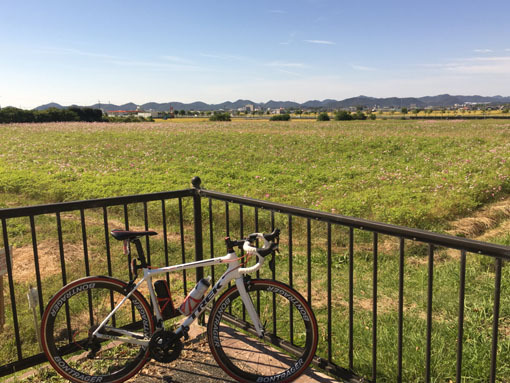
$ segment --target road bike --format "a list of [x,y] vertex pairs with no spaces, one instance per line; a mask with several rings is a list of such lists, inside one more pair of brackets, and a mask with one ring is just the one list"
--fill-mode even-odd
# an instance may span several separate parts
[[[122,382],[134,376],[150,358],[163,362],[169,362],[178,358],[183,347],[181,339],[188,338],[189,325],[203,314],[208,317],[206,333],[211,352],[220,367],[230,376],[240,382],[290,382],[303,373],[314,357],[318,340],[317,322],[312,309],[301,295],[286,284],[273,280],[251,278],[250,274],[261,268],[267,256],[278,250],[279,229],[270,234],[255,233],[237,241],[226,238],[227,252],[226,256],[158,268],[150,268],[146,261],[140,239],[157,234],[153,231],[133,231],[115,230],[110,233],[116,239],[124,242],[125,253],[130,255],[130,245],[135,244],[137,253],[131,264],[133,277],[128,283],[108,276],[92,276],[73,281],[65,286],[51,298],[43,314],[41,326],[41,338],[44,351],[52,367],[65,378],[74,382]],[[165,329],[165,320],[181,313],[173,307],[170,291],[162,296],[153,286],[153,277],[167,273],[214,265],[227,265],[226,270],[207,293],[198,298],[191,296],[196,287],[185,300],[188,304],[185,318],[173,329]],[[248,266],[248,257],[256,257],[256,264]],[[239,256],[234,252],[235,247],[243,250]],[[257,248],[256,241],[263,241],[263,247]],[[150,305],[141,291],[149,294]],[[137,281],[139,271],[143,271],[143,277]],[[206,280],[199,283],[207,285]],[[170,304],[170,309],[163,304]],[[215,299],[226,288],[225,292]]]

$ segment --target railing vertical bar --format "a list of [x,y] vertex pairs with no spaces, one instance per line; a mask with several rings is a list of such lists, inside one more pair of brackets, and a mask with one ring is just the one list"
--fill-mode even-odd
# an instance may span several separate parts
[[[144,227],[145,231],[149,231],[148,212],[147,202],[143,202],[144,216]],[[150,247],[149,236],[145,236],[146,244],[146,249],[147,261],[150,266],[151,263],[151,254]]]
[[[63,242],[62,228],[61,217],[59,212],[56,213],[57,227],[57,234],[58,238],[60,259],[62,276],[62,281],[64,287],[67,283],[67,279],[65,262]],[[69,306],[66,300],[65,306],[66,318],[66,322],[68,334],[68,340],[71,344],[72,340],[72,335],[70,319]]]
[[43,304],[42,284],[40,270],[38,251],[36,232],[34,216],[32,214],[29,219],[30,219],[31,233],[33,250],[34,258],[34,263],[36,276],[36,280],[39,302],[39,306],[40,316],[42,317],[44,309]]
[[[110,237],[108,219],[107,207],[105,205],[103,208],[103,220],[105,240],[106,254],[107,258],[107,262],[108,276],[112,276],[113,273],[111,259],[110,242],[109,235]],[[115,305],[113,291],[110,291],[110,302],[111,310],[113,310]],[[112,318],[112,323],[115,328],[116,325],[116,319],[115,314]]]
[[[240,231],[240,237],[238,238],[244,238],[244,214],[243,205],[239,203],[239,211]],[[244,305],[242,305],[242,319],[244,323],[246,320],[246,310]],[[246,267],[247,260],[245,260],[243,262]],[[240,249],[241,255],[245,252],[241,249],[241,251]]]
[[[226,236],[229,237],[230,237],[230,221],[229,206],[229,202],[227,201],[225,201],[225,218]],[[230,304],[229,305],[228,310],[229,314],[232,314],[232,308]],[[231,282],[229,282],[228,285],[229,289],[231,286]]]
[[459,311],[458,324],[457,347],[456,377],[456,383],[461,383],[462,375],[463,339],[464,335],[464,320],[465,298],[465,286],[466,264],[466,252],[461,250],[460,267],[459,296]]
[[[195,261],[199,261],[203,260],[203,233],[202,210],[202,203],[201,196],[199,193],[199,188],[197,187],[193,196],[193,205],[194,227],[194,234],[195,256]],[[203,278],[203,267],[199,267],[195,269],[195,279],[197,283]],[[204,316],[200,317],[200,322],[203,322]]]
[[[288,257],[289,267],[288,271],[289,275],[289,286],[293,288],[293,232],[292,215],[288,214],[288,249],[289,253]],[[294,345],[293,338],[294,327],[293,320],[293,311],[292,304],[289,303],[289,315],[290,325],[289,327],[290,343]]]
[[434,246],[431,244],[429,244],[428,259],[428,280],[427,303],[427,321],[426,338],[426,342],[425,381],[427,383],[431,381],[431,348],[432,326],[432,316],[433,294],[433,274],[434,270],[433,266],[434,260]]
[[[128,208],[127,204],[125,204],[123,205],[124,213],[124,218],[125,230],[129,231],[129,221]],[[132,274],[132,270],[131,265],[132,258],[131,251],[130,254],[128,256],[128,263],[129,279],[131,280],[133,276]],[[134,310],[133,312],[133,319],[134,317]]]
[[[84,209],[80,209],[80,217],[82,233],[82,240],[84,256],[85,272],[86,276],[90,276],[90,267],[88,251],[87,240],[86,226]],[[94,321],[92,296],[90,291],[87,291],[88,302],[89,318],[89,322],[91,327],[95,325]]]
[[328,321],[327,326],[327,340],[328,356],[328,360],[331,364],[332,360],[332,303],[332,252],[332,242],[331,223],[328,222],[327,227],[327,317]]
[[5,254],[7,273],[8,274],[9,290],[14,329],[18,360],[23,360],[22,352],[17,311],[16,304],[14,285],[12,270],[11,255],[9,247],[8,233],[7,228],[7,223],[5,218],[2,219],[3,238]]
[[[274,266],[272,270],[272,279],[275,280],[276,278],[276,259],[274,253],[273,253],[272,257]],[[275,216],[274,211],[271,211],[270,222],[271,220],[271,231],[272,233],[275,229]]]
[[[129,230],[129,219],[128,208],[127,204],[123,204],[124,212],[124,216],[125,230]],[[131,251],[128,256],[128,262],[129,278],[131,281],[133,277],[131,265],[132,259]],[[135,310],[134,305],[131,301],[131,308],[132,322],[135,322]]]
[[495,260],[495,283],[494,302],[493,317],[492,338],[491,357],[490,378],[489,382],[493,383],[496,382],[497,356],[498,338],[498,331],[500,308],[500,298],[501,282],[502,260],[500,257]]
[[[259,212],[257,207],[255,207],[254,210],[254,222],[255,232],[259,233]],[[257,298],[256,307],[257,312],[260,316],[260,291],[257,290],[256,295]],[[256,278],[260,278],[260,272],[258,269],[256,272]],[[259,242],[257,239],[257,242],[256,246],[259,247]]]
[[226,232],[226,236],[229,237],[230,235],[230,226],[229,209],[229,204],[226,200],[225,205],[225,218]]
[[397,346],[398,350],[397,367],[397,382],[400,383],[402,382],[402,370],[403,348],[403,312],[404,290],[404,267],[405,243],[404,238],[400,238],[399,249],[399,289],[398,312],[398,337]]
[[87,240],[86,226],[84,209],[80,209],[80,217],[82,233],[82,242],[83,246],[84,258],[85,270],[86,276],[90,276],[90,267],[88,251]]
[[[272,305],[273,313],[272,317],[273,321],[273,332],[274,336],[277,336],[277,327],[276,318],[277,314],[276,305],[276,297],[274,292],[273,291],[272,298]],[[272,279],[275,280],[276,278],[276,261],[274,253],[272,255],[273,262],[272,275]],[[274,211],[271,211],[271,219],[270,217],[271,225],[271,231],[274,231],[275,227],[275,218]]]
[[[240,238],[244,238],[244,212],[243,205],[241,204],[239,204],[239,211],[240,229]],[[242,249],[241,252],[243,252]]]
[[312,248],[311,243],[311,220],[309,217],[307,220],[307,300],[309,305],[311,306],[312,302],[312,259],[311,252]]
[[110,239],[109,227],[108,218],[107,208],[103,206],[103,222],[104,228],[105,242],[107,261],[108,276],[112,276],[113,273],[111,260]]
[[[254,210],[254,224],[255,232],[259,233],[259,212],[257,207],[255,207]],[[259,278],[260,278],[260,270],[257,270],[256,273],[256,277]],[[256,246],[259,247],[259,242],[257,238]],[[257,296],[259,296],[259,294],[257,291]],[[256,303],[259,304],[259,303],[260,302]]]
[[375,383],[377,379],[377,319],[378,285],[378,233],[374,232],[373,235],[373,296],[372,319],[372,382]]
[[[214,258],[214,236],[213,217],[212,202],[212,198],[209,198],[209,202],[208,209],[209,218],[210,250],[210,258]],[[212,265],[211,268],[211,274],[212,282],[213,286],[215,284],[215,280],[214,265]]]
[[[178,198],[179,208],[179,219],[180,229],[181,251],[181,259],[182,263],[186,263],[185,249],[184,230],[183,209],[182,202],[182,198],[180,197]],[[184,296],[187,296],[187,275],[186,270],[183,270],[183,280],[184,292]]]
[[[168,239],[167,217],[166,216],[166,203],[164,199],[162,201],[161,199],[162,218],[163,238],[165,262],[165,266],[169,266],[169,262]],[[170,283],[170,278],[169,273],[166,273],[166,280],[169,285]]]
[[354,308],[353,310],[354,302],[354,230],[351,226],[349,229],[349,369],[352,371],[354,368],[354,328]]

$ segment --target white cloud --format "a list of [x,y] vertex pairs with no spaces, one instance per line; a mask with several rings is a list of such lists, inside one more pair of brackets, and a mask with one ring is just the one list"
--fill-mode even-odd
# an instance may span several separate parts
[[474,49],[473,51],[477,53],[491,53],[494,51],[490,49]]
[[336,43],[331,41],[325,40],[305,40],[303,41],[309,43],[313,44],[330,45],[335,45]]
[[270,10],[267,12],[274,14],[287,14],[287,12],[283,10],[277,9],[272,9],[274,10]]

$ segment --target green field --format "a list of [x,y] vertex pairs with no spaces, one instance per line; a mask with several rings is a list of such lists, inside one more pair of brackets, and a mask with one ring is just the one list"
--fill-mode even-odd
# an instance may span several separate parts
[[[189,188],[191,177],[199,174],[205,188],[356,217],[444,232],[450,230],[469,237],[510,245],[509,205],[510,185],[510,122],[502,120],[456,121],[378,121],[322,122],[293,120],[289,122],[250,121],[219,123],[210,122],[123,124],[89,124],[81,123],[0,125],[0,207],[8,207]],[[482,382],[488,379],[494,276],[492,261],[470,253],[468,257],[464,374],[466,382]],[[455,349],[458,289],[458,255],[438,249],[434,273],[433,375],[438,383],[455,378]],[[404,381],[423,382],[427,283],[426,246],[407,242],[406,253]],[[398,250],[395,239],[381,237],[379,268],[378,369],[379,381],[394,381],[396,372],[396,300],[398,296]],[[371,375],[371,297],[372,278],[371,237],[369,233],[356,231],[355,266],[355,370],[366,377]],[[333,228],[333,320],[334,362],[347,367],[347,275],[348,267],[346,230]],[[327,321],[325,224],[314,223],[313,266],[313,307],[323,330]],[[498,374],[503,383],[510,372],[510,269],[504,266],[501,305]],[[83,274],[83,254],[79,214],[70,213],[62,216],[69,280]],[[100,212],[90,211],[86,215],[92,274],[104,273],[104,234]],[[36,218],[41,259],[58,257],[54,215]],[[296,219],[293,263],[295,285],[303,294],[306,244],[298,235],[304,232],[304,222]],[[9,235],[17,253],[31,255],[30,227],[27,219],[9,221]],[[176,202],[167,202],[169,231],[177,239],[170,244],[171,260],[178,263],[180,255]],[[43,269],[44,283],[51,287],[44,294],[45,301],[61,284],[58,265],[48,261]],[[16,269],[18,301],[25,303],[26,288],[34,281],[33,273]],[[14,357],[12,332],[6,331],[1,337],[0,354]],[[192,258],[192,217],[185,217],[186,253]],[[161,232],[161,223],[157,217],[158,204],[149,203],[151,228]],[[28,356],[37,350],[31,345],[35,336],[28,326],[23,332]],[[217,218],[215,249],[221,253],[224,227]],[[143,227],[140,207],[129,208],[135,217],[131,226]],[[279,280],[288,281],[287,264],[283,261],[277,265]],[[150,245],[154,254],[162,253],[163,241],[159,236]],[[125,279],[125,264],[117,260],[114,275]],[[109,215],[113,222],[122,222],[122,212],[111,208]],[[286,217],[277,214],[277,226],[285,227]],[[247,222],[253,222],[253,212],[247,208],[244,215]],[[232,232],[238,233],[239,223],[232,219]],[[30,318],[29,310],[20,307],[21,315]],[[161,265],[162,256],[154,256],[153,264]],[[120,246],[113,244],[112,254],[120,254]],[[217,203],[218,218],[224,205]],[[267,222],[267,212],[261,213],[261,220]],[[283,253],[286,248],[286,237],[283,233]],[[253,229],[246,223],[245,234]],[[319,351],[324,356],[323,344]]]
[[187,188],[192,177],[199,174],[206,188],[370,219],[422,228],[443,229],[449,220],[468,215],[484,204],[504,198],[510,193],[510,123],[502,121],[413,121],[335,122],[321,123],[310,121],[284,123],[254,122],[215,123],[205,122],[182,124],[72,124],[10,125],[1,127],[0,154],[0,179],[1,207],[17,206],[29,203],[54,202]]

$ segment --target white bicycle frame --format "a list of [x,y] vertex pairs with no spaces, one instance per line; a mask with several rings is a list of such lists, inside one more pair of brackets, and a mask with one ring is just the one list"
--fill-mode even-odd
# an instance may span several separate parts
[[[144,346],[148,346],[150,339],[140,339],[140,334],[121,329],[114,328],[107,326],[108,322],[122,305],[126,302],[141,285],[145,282],[147,283],[151,301],[154,307],[157,323],[162,323],[163,320],[155,292],[153,287],[152,278],[158,275],[194,268],[211,266],[221,264],[228,264],[228,268],[209,292],[196,307],[193,311],[181,324],[174,332],[179,335],[185,335],[193,321],[204,312],[208,303],[215,298],[218,294],[228,283],[234,279],[241,298],[254,326],[258,336],[262,338],[264,335],[264,330],[252,301],[246,290],[244,283],[244,276],[258,270],[263,264],[265,258],[259,255],[255,247],[250,246],[247,240],[242,249],[248,254],[256,255],[258,260],[256,264],[250,267],[244,268],[240,267],[239,259],[235,252],[231,252],[224,256],[215,258],[153,269],[143,268],[143,277],[132,289],[115,307],[105,318],[94,331],[92,335],[100,339],[110,339]],[[261,233],[256,233],[258,238],[264,241],[263,249],[269,248],[270,242],[265,239]],[[118,333],[125,337],[118,337],[99,333],[103,329],[112,332]]]

